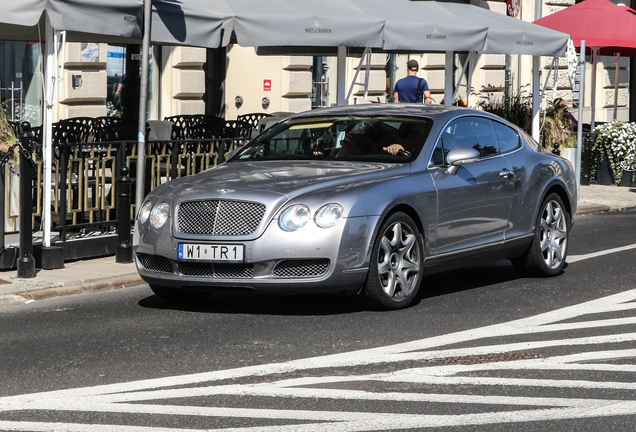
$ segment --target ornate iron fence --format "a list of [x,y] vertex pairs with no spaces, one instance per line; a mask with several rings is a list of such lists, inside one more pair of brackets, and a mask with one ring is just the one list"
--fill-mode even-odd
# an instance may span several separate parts
[[[103,245],[98,245],[100,234],[114,234],[117,226],[117,178],[121,176],[121,169],[124,165],[129,168],[131,180],[134,188],[138,157],[136,140],[86,143],[59,143],[54,145],[51,179],[51,231],[55,234],[53,240],[59,247],[69,240],[84,239],[96,239],[96,248],[82,247],[81,257],[73,253],[68,259],[105,255]],[[241,138],[215,139],[156,141],[148,141],[144,159],[145,169],[144,188],[146,193],[172,179],[192,175],[222,163],[233,149],[245,141]],[[0,191],[0,207],[3,211],[2,242],[1,255],[8,248],[4,246],[4,234],[16,233],[19,228],[18,182],[19,170],[15,163],[9,162],[8,169],[0,170],[3,181],[0,185],[4,190]],[[44,177],[40,153],[36,148],[32,156],[36,163],[33,178],[33,213],[34,240],[38,238],[42,230],[43,216]],[[130,218],[134,220],[136,204],[133,199],[130,205]],[[0,269],[8,261],[0,258]]]

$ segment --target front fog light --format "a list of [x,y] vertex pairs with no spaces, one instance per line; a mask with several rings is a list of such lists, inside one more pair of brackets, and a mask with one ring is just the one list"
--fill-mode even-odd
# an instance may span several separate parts
[[329,228],[334,226],[341,220],[343,216],[344,210],[343,206],[337,203],[331,203],[321,207],[316,213],[315,220],[317,225],[322,228]]
[[148,219],[150,215],[152,207],[152,203],[148,201],[143,204],[143,205],[140,211],[139,210],[138,219],[139,223],[141,224],[145,223]]
[[310,209],[305,205],[301,204],[297,204],[289,207],[283,211],[279,219],[279,227],[285,231],[292,232],[303,227],[310,219]]
[[162,227],[168,219],[169,215],[169,208],[168,204],[164,203],[160,203],[153,208],[150,214],[150,222],[152,226],[158,229]]

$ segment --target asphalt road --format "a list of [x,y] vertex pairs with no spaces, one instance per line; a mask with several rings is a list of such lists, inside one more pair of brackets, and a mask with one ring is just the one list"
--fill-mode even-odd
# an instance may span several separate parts
[[0,308],[0,430],[41,431],[151,431],[171,430],[294,431],[432,430],[465,431],[632,431],[636,422],[636,210],[579,217],[570,238],[570,262],[562,275],[549,279],[521,279],[506,261],[427,277],[421,299],[410,309],[388,313],[365,311],[345,297],[321,295],[271,296],[245,295],[219,295],[204,304],[176,309],[154,296],[147,286],[49,299],[30,304]]

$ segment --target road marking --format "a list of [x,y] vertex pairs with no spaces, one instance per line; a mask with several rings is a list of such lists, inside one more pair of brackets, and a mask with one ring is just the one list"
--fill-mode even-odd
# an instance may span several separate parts
[[[636,400],[616,400],[592,396],[595,390],[623,392],[623,399],[636,389],[636,365],[622,362],[636,358],[636,349],[625,349],[625,344],[636,341],[636,332],[619,332],[622,327],[636,325],[636,317],[609,318],[608,313],[636,310],[636,289],[618,294],[526,318],[394,345],[305,359],[203,373],[0,398],[0,429],[15,431],[48,431],[73,432],[96,431],[134,432],[159,431],[193,431],[197,429],[151,428],[132,425],[76,424],[72,423],[4,421],[1,413],[20,411],[47,411],[52,418],[55,412],[114,413],[134,415],[225,417],[252,419],[249,424],[274,420],[284,420],[295,424],[275,425],[270,424],[220,429],[225,432],[367,431],[515,423],[632,415],[636,414]],[[320,410],[285,409],[284,400],[293,400],[296,407],[303,401],[313,407],[316,401],[342,401],[354,407],[357,401],[411,402],[463,407],[462,413],[440,414],[399,413],[375,412],[354,409]],[[214,400],[213,396],[265,398],[281,398],[280,409],[173,405],[167,401],[203,398]],[[567,371],[569,375],[587,370],[599,374],[620,372],[624,383],[609,380],[529,378],[522,372],[531,371]],[[539,350],[544,354],[544,358],[526,358],[510,361],[486,361],[474,364],[445,364],[439,360]],[[584,389],[590,397],[543,397],[532,392],[532,389]],[[342,368],[368,366],[380,367],[386,363],[403,366],[389,373],[342,374]],[[488,394],[486,388],[517,389],[528,391],[529,396],[504,396]],[[464,413],[466,406],[490,406],[491,412]],[[546,350],[567,346],[569,354],[545,356]],[[443,391],[459,386],[474,388],[469,394]],[[593,336],[575,337],[572,331],[596,329]],[[409,385],[402,391],[384,390],[388,383]],[[363,383],[371,390],[342,388]],[[302,378],[286,376],[289,372],[302,373]],[[238,383],[227,385],[219,381],[232,379]],[[413,391],[421,385],[430,391]],[[569,338],[557,338],[565,330]],[[333,368],[339,368],[338,376],[331,373]],[[522,341],[501,338],[521,337]],[[602,329],[608,329],[608,334],[601,334]],[[249,382],[258,377],[258,383]]]
[[574,263],[580,261],[598,257],[610,254],[629,250],[636,249],[636,244],[632,244],[626,246],[609,249],[582,255],[578,255],[568,256],[566,259],[567,263]]

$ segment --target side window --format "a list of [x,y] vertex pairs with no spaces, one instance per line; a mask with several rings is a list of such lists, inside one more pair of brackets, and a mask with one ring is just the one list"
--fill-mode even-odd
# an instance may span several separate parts
[[499,146],[500,151],[503,153],[511,151],[519,147],[520,143],[520,138],[517,132],[513,129],[499,122],[493,121],[493,125],[495,130]]
[[446,155],[455,147],[466,147],[473,148],[479,151],[481,157],[487,157],[499,153],[497,137],[494,130],[492,122],[488,119],[480,117],[463,117],[450,122],[444,129],[433,153],[431,164],[444,164]]

